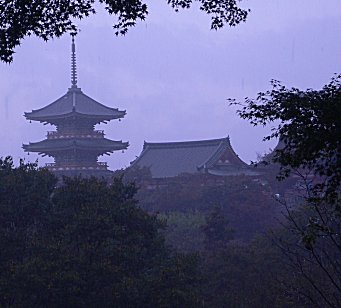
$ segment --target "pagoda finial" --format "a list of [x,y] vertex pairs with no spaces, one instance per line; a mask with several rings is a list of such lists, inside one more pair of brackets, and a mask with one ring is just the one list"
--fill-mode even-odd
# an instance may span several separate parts
[[75,34],[72,34],[72,47],[71,64],[71,80],[72,88],[77,88],[77,77],[76,62],[76,58],[75,41]]

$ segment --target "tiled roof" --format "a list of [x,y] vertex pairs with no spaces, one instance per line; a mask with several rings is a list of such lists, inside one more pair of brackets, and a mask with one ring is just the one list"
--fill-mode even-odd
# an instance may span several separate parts
[[23,145],[23,149],[27,152],[36,152],[45,153],[54,151],[72,149],[95,150],[99,152],[113,152],[113,151],[126,149],[128,146],[128,142],[116,141],[111,140],[104,138],[99,139],[77,138],[68,138],[66,139],[47,139],[39,142],[31,143]]
[[160,143],[151,143],[145,142],[142,152],[138,158],[132,163],[132,167],[136,166],[141,167],[146,167],[150,168],[152,176],[156,178],[173,177],[183,173],[196,173],[203,169],[209,168],[215,163],[216,163],[220,156],[227,150],[232,158],[230,161],[231,166],[242,168],[247,166],[234,152],[230,144],[229,138],[222,138],[220,139],[216,139],[196,141]]
[[121,111],[115,108],[111,108],[103,105],[83,93],[80,88],[70,88],[67,93],[52,103],[40,109],[27,113],[25,113],[25,117],[30,120],[44,121],[48,121],[50,119],[61,118],[73,114],[77,114],[82,116],[91,117],[101,118],[104,120],[108,120],[120,118],[124,117],[126,113],[125,111]]

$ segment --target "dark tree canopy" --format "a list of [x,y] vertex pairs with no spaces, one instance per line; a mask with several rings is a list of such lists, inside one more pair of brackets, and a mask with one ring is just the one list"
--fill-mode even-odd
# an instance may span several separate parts
[[138,207],[134,197],[136,189],[134,184],[123,184],[121,179],[114,179],[110,185],[104,181],[94,178],[65,178],[63,185],[55,187],[57,180],[47,169],[38,169],[36,164],[26,164],[22,161],[18,168],[14,167],[12,158],[0,159],[0,307],[195,307],[201,301],[198,287],[199,279],[196,257],[178,255],[171,252],[164,244],[163,238],[159,231],[164,224]]
[[289,176],[294,171],[296,175],[300,177],[305,191],[305,199],[309,209],[308,222],[300,234],[307,247],[312,247],[316,240],[326,235],[341,237],[339,232],[341,225],[340,216],[341,190],[341,75],[335,75],[328,84],[320,90],[314,90],[310,89],[303,91],[296,88],[288,89],[277,81],[272,81],[272,89],[264,93],[259,93],[256,100],[247,98],[243,108],[239,111],[239,115],[254,125],[267,125],[271,123],[275,124],[271,135],[264,138],[268,140],[275,137],[279,137],[282,145],[277,149],[272,157],[273,162],[280,164],[280,170],[279,179],[283,179]]
[[270,123],[278,124],[272,130],[272,134],[264,139],[280,137],[282,147],[277,149],[273,159],[281,165],[282,177],[288,176],[292,170],[310,171],[314,175],[319,177],[320,181],[315,187],[319,193],[323,192],[324,196],[336,198],[341,186],[341,80],[341,75],[335,75],[330,82],[320,90],[309,89],[305,91],[295,88],[287,88],[277,81],[272,81],[272,89],[263,93],[258,93],[257,100],[247,98],[243,107],[239,112],[241,118],[249,120],[251,124],[264,126]]
[[[135,26],[136,22],[144,20],[148,13],[147,3],[143,0],[70,0],[11,0],[0,2],[0,60],[6,62],[11,62],[13,59],[14,50],[26,36],[34,35],[46,41],[55,37],[59,37],[65,33],[77,33],[76,21],[96,13],[95,7],[97,2],[105,6],[106,11],[111,15],[116,16],[117,20],[113,27],[116,35],[122,35],[126,34],[129,28]],[[177,11],[181,8],[190,8],[193,2],[200,2],[200,9],[211,16],[211,29],[217,29],[222,27],[226,24],[233,26],[245,21],[248,14],[248,10],[240,8],[237,0],[167,0],[168,4],[170,5]]]
[[272,81],[272,89],[263,93],[259,93],[256,99],[247,98],[243,107],[239,112],[240,117],[249,120],[252,125],[273,125],[272,134],[264,138],[269,139],[279,136],[281,144],[271,157],[272,161],[280,164],[280,180],[289,177],[294,171],[297,182],[296,191],[301,196],[295,204],[288,203],[285,197],[280,202],[284,205],[288,222],[286,235],[278,237],[275,241],[289,263],[299,282],[298,292],[315,306],[328,307],[341,307],[341,281],[340,276],[341,268],[340,264],[341,256],[341,126],[341,75],[335,75],[330,82],[320,90],[309,89],[305,91],[294,88],[288,89],[277,81]]

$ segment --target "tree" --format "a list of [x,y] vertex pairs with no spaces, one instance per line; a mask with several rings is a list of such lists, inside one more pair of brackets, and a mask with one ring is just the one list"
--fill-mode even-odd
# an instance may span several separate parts
[[215,207],[209,214],[206,218],[206,224],[202,228],[205,235],[205,245],[206,249],[214,252],[218,249],[224,248],[234,237],[233,235],[234,231],[230,228],[228,219],[224,215],[220,207]]
[[268,237],[262,236],[256,236],[251,243],[246,244],[235,242],[231,242],[222,249],[213,251],[207,251],[203,256],[202,268],[205,279],[205,286],[204,290],[205,304],[209,307],[309,307],[309,305],[304,305],[295,297],[289,297],[286,288],[286,284],[291,284],[290,269],[286,265],[281,254],[276,247],[274,247]]
[[[96,13],[95,7],[97,1],[93,0],[35,0],[31,1],[25,0],[0,1],[0,60],[6,62],[11,62],[13,59],[14,50],[26,36],[34,35],[46,41],[55,37],[59,37],[65,33],[76,33],[78,30],[74,20],[80,20]],[[199,2],[201,10],[211,15],[211,29],[217,29],[222,27],[226,24],[233,26],[245,21],[248,14],[248,10],[240,8],[237,0],[166,0],[177,12],[181,8],[190,8],[193,2]],[[104,6],[109,15],[116,15],[117,21],[114,25],[115,35],[125,35],[130,27],[135,26],[137,20],[144,20],[148,13],[147,3],[143,0],[127,0],[123,1],[115,0],[98,0],[98,2]]]
[[[86,179],[76,178],[63,180],[65,185],[55,190],[53,198],[55,222],[52,243],[59,243],[58,249],[60,258],[59,269],[54,276],[55,281],[50,282],[50,289],[55,291],[53,304],[62,299],[59,306],[115,306],[119,307],[132,306],[157,306],[160,301],[164,306],[168,306],[174,301],[178,302],[180,306],[191,306],[198,302],[199,295],[196,286],[196,261],[186,256],[182,258],[175,255],[166,248],[160,230],[164,226],[155,216],[151,216],[137,206],[137,202],[134,198],[136,191],[135,184],[124,184],[121,178],[114,178],[111,185],[95,178]],[[166,272],[172,272],[172,279],[168,279],[164,276]],[[173,294],[165,300],[165,293]],[[61,266],[67,262],[68,268]],[[183,281],[187,282],[185,287]]]
[[0,306],[11,306],[21,302],[23,293],[21,288],[22,282],[20,273],[29,262],[41,249],[42,240],[41,236],[48,226],[49,219],[48,219],[51,208],[50,198],[56,184],[56,178],[45,169],[39,170],[36,164],[26,164],[21,160],[18,168],[14,168],[12,157],[7,157],[4,159],[0,159],[0,261]]
[[338,201],[341,184],[341,143],[340,139],[341,133],[341,75],[335,75],[329,84],[325,85],[322,90],[314,90],[310,89],[303,91],[296,88],[288,89],[277,81],[272,81],[272,90],[264,93],[259,93],[256,100],[247,98],[242,109],[238,113],[241,118],[249,120],[251,124],[264,126],[270,123],[278,123],[272,130],[272,134],[263,139],[267,140],[280,137],[282,146],[276,150],[273,160],[281,165],[280,179],[288,177],[292,171],[305,175],[318,177],[313,187],[314,197],[322,197],[328,201]]
[[202,251],[204,248],[204,244],[205,236],[202,229],[205,224],[205,214],[199,211],[190,211],[186,212],[176,211],[171,211],[167,213],[162,213],[157,216],[165,220],[168,226],[164,229],[164,233],[166,244],[168,244],[177,251],[184,253],[193,253]]
[[173,302],[186,307],[197,306],[200,301],[198,268],[195,256],[178,255],[167,249],[160,231],[163,225],[156,217],[149,215],[137,206],[137,202],[134,198],[136,190],[135,184],[124,184],[120,178],[114,179],[112,184],[95,178],[65,178],[62,185],[55,187],[56,178],[45,169],[38,169],[36,165],[22,163],[15,169],[11,158],[0,161],[0,305],[6,307],[12,306],[17,307],[62,307],[106,306],[125,307],[171,307]]
[[296,88],[288,89],[277,81],[272,81],[272,90],[264,93],[259,93],[256,100],[247,98],[238,114],[243,118],[248,120],[254,125],[266,125],[273,122],[277,125],[272,130],[272,134],[266,137],[267,140],[278,136],[282,144],[273,155],[273,161],[280,164],[280,170],[279,179],[284,179],[293,174],[300,179],[297,186],[300,190],[301,202],[292,208],[283,200],[279,200],[284,204],[288,221],[287,228],[294,236],[294,240],[289,241],[285,238],[277,238],[277,243],[284,253],[294,269],[300,283],[299,292],[305,296],[316,306],[320,303],[324,306],[339,307],[341,303],[341,176],[341,75],[335,75],[328,84],[320,90],[314,90],[310,89],[303,91]]
[[[110,305],[114,306],[135,305],[145,297],[147,292],[143,286],[147,271],[157,266],[159,261],[164,257],[163,240],[158,234],[158,230],[161,226],[155,217],[150,216],[136,206],[136,202],[133,197],[136,191],[135,185],[125,185],[117,178],[109,187],[106,182],[93,178],[88,179],[76,178],[64,178],[64,185],[56,189],[52,200],[54,205],[53,212],[53,232],[49,243],[58,243],[57,252],[52,246],[57,263],[56,270],[49,281],[49,288],[44,293],[50,295],[48,305],[59,303],[59,306],[98,306]],[[67,268],[62,264],[68,264]]]

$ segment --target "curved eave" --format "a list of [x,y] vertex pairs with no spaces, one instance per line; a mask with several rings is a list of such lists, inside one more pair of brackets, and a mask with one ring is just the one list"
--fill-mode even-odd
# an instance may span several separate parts
[[[148,150],[148,146],[146,142],[145,141],[142,152],[141,153],[135,160],[130,163],[131,167],[135,167],[142,159],[147,152]],[[150,165],[149,168],[151,167]]]
[[109,107],[102,104],[82,92],[81,88],[76,87],[72,87],[68,89],[67,93],[48,105],[42,108],[25,113],[25,117],[30,120],[40,121],[42,122],[55,119],[63,118],[69,116],[69,114],[75,112],[83,117],[98,117],[103,119],[104,121],[107,120],[115,119],[124,117],[126,112],[118,110],[118,108]]
[[38,144],[42,142],[23,144],[22,147],[25,152],[50,153],[71,150],[76,150],[91,151],[101,153],[112,153],[115,151],[124,150],[128,148],[129,144],[128,142],[116,141],[110,145],[102,145],[94,143],[92,146],[88,145],[76,144],[78,143],[62,145],[57,142],[50,144]]
[[238,169],[234,168],[236,169],[224,170],[222,170],[208,169],[207,172],[212,175],[221,176],[237,176],[241,175],[252,176],[258,176],[262,174],[248,169],[242,168]]
[[158,148],[183,148],[190,147],[188,148],[197,147],[216,146],[214,145],[219,146],[223,141],[228,140],[228,136],[227,138],[212,139],[206,140],[185,141],[167,142],[144,142],[143,149],[148,147],[153,149]]
[[86,114],[75,111],[68,113],[57,115],[39,116],[35,116],[34,117],[33,112],[29,113],[24,113],[25,118],[28,120],[37,121],[45,123],[56,122],[56,121],[74,117],[86,119],[92,119],[96,122],[101,123],[99,122],[110,121],[115,119],[119,119],[124,118],[125,114],[126,116],[126,111],[121,111],[117,110],[117,114],[108,115],[98,114]]

